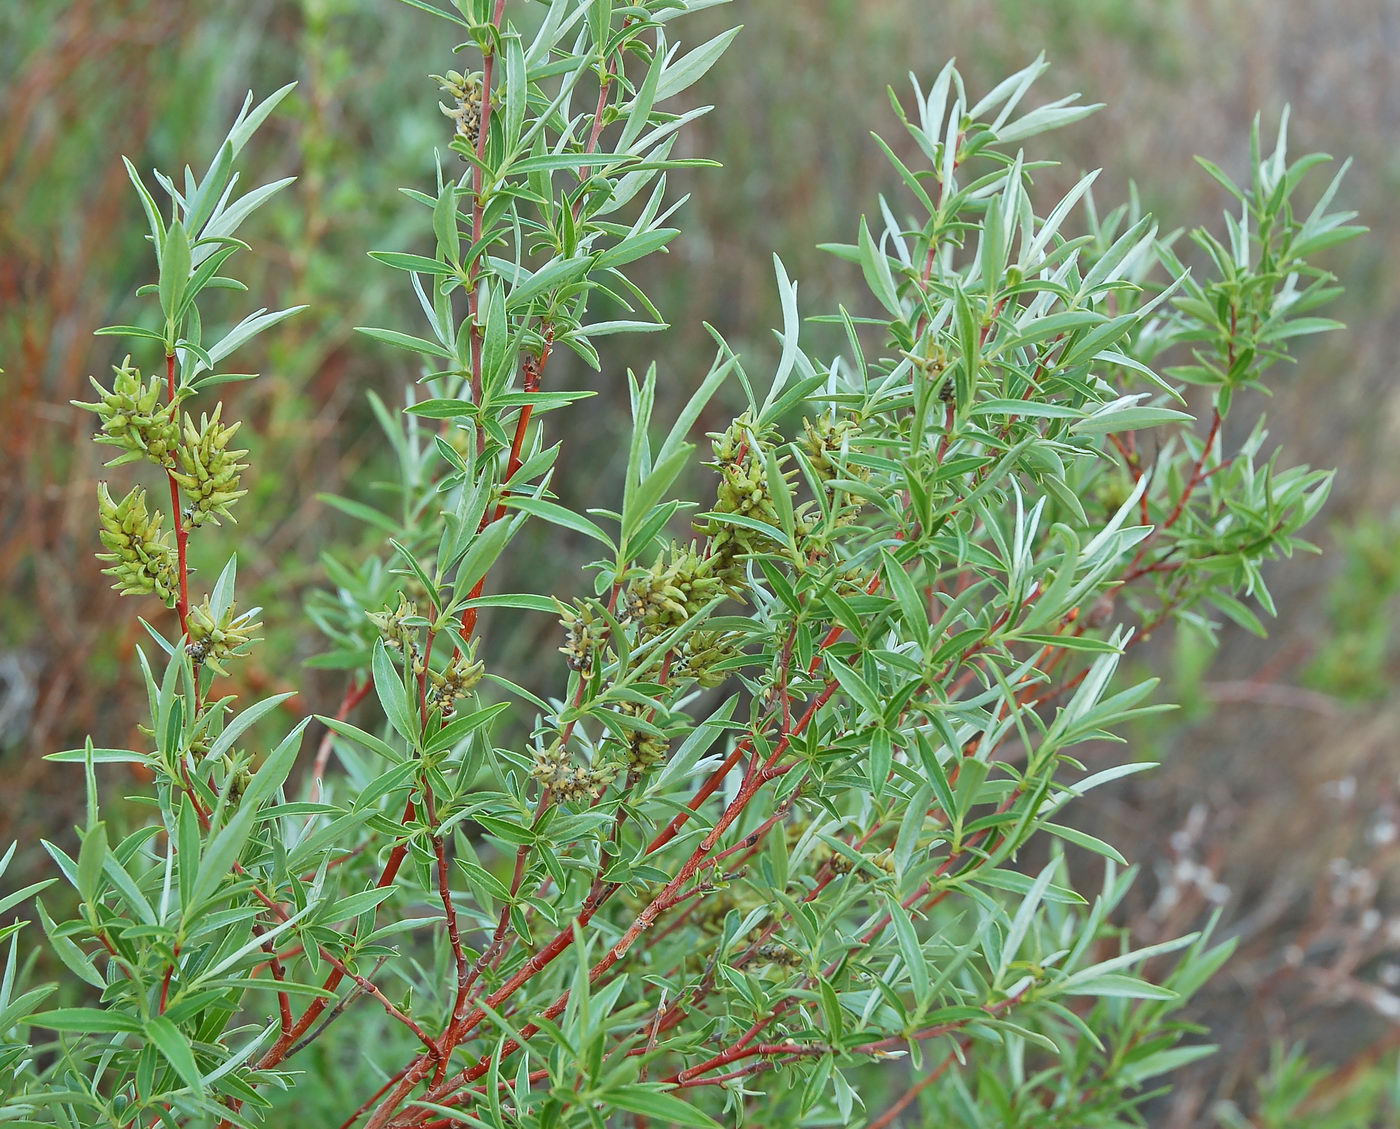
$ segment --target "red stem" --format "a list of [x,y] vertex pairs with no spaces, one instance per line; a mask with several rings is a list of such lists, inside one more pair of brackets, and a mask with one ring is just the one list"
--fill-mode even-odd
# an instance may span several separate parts
[[955,1048],[927,1075],[909,1088],[907,1092],[874,1121],[869,1124],[868,1129],[886,1129],[905,1108],[909,1105],[927,1088],[939,1079],[948,1069],[958,1056],[961,1049],[968,1044],[965,1039],[960,1046]]
[[159,1000],[158,1010],[160,1014],[164,1014],[167,1006],[169,990],[174,970],[178,962],[179,948],[178,943],[172,950],[172,959],[163,976]]
[[[183,520],[178,484],[173,472],[167,469],[167,475],[176,540],[179,583],[179,595],[177,603],[177,611],[182,636],[188,641],[189,635],[188,620],[189,606],[187,551],[188,532]],[[168,400],[171,405],[175,404],[177,394],[176,371],[176,355],[170,354],[166,356]]]
[[1211,425],[1200,455],[1195,464],[1192,474],[1175,507],[1164,523],[1163,528],[1169,530],[1181,516],[1192,494],[1204,479],[1204,466],[1214,445],[1222,423],[1222,417],[1218,405],[1213,411]]

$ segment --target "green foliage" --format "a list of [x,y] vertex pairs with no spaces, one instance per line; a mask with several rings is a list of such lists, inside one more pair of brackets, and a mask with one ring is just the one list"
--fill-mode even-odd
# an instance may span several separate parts
[[175,552],[169,542],[167,531],[162,530],[164,513],[150,513],[143,487],[136,486],[118,502],[113,500],[105,483],[99,483],[98,500],[99,538],[107,552],[97,554],[97,559],[113,563],[103,572],[116,578],[114,588],[124,594],[155,594],[168,606],[173,606],[178,598],[178,582]]
[[1379,699],[1388,692],[1394,651],[1389,612],[1400,589],[1400,524],[1393,519],[1367,518],[1340,533],[1341,567],[1328,592],[1329,630],[1320,638],[1318,652],[1310,666],[1310,682],[1320,689],[1352,700]]
[[1258,1080],[1259,1110],[1256,1117],[1248,1120],[1233,1103],[1225,1103],[1215,1111],[1222,1129],[1364,1129],[1393,1122],[1400,1113],[1400,1089],[1393,1055],[1376,1056],[1363,1063],[1361,1069],[1340,1072],[1313,1064],[1299,1048],[1287,1051],[1275,1046],[1269,1071]]
[[[198,303],[242,244],[232,233],[284,180],[235,198],[237,157],[284,93],[243,110],[203,178],[155,176],[164,208],[131,167],[157,261],[158,330],[113,327],[167,360],[165,407],[126,365],[96,406],[107,438],[167,470],[177,544],[171,549],[138,488],[121,504],[102,492],[103,537],[126,591],[156,592],[177,608],[179,626],[141,661],[150,704],[149,750],[81,748],[54,757],[86,765],[89,803],[77,859],[48,846],[80,904],[70,920],[36,909],[49,950],[92,992],[53,1002],[3,986],[10,1121],[51,1125],[263,1125],[301,1114],[315,1124],[585,1126],[631,1115],[667,1124],[889,1124],[907,1107],[936,1124],[1043,1127],[1125,1125],[1162,1076],[1210,1051],[1174,1014],[1229,955],[1202,933],[1139,947],[1115,918],[1134,875],[1114,846],[1060,819],[1072,799],[1148,767],[1127,756],[1089,769],[1081,749],[1164,705],[1116,676],[1123,652],[1163,623],[1273,613],[1262,564],[1308,545],[1296,535],[1326,500],[1328,473],[1282,466],[1257,423],[1231,444],[1226,417],[1293,338],[1332,327],[1311,313],[1336,290],[1308,256],[1357,230],[1329,209],[1336,181],[1301,222],[1294,202],[1314,159],[1259,153],[1224,242],[1198,232],[1205,282],[1131,205],[1100,213],[1086,177],[1040,215],[1024,142],[1093,112],[1070,98],[1025,109],[1040,60],[974,99],[951,64],[894,106],[908,139],[882,147],[908,191],[831,252],[858,268],[869,293],[818,319],[846,337],[844,353],[824,363],[806,350],[796,285],[776,263],[781,351],[772,373],[751,373],[725,342],[674,420],[656,420],[662,367],[628,379],[633,423],[621,484],[597,483],[582,513],[555,491],[570,405],[589,393],[547,386],[560,348],[601,368],[608,336],[664,327],[631,266],[679,238],[667,175],[707,161],[677,155],[682,128],[706,111],[672,104],[722,58],[733,30],[682,51],[675,22],[710,1],[459,3],[455,12],[408,0],[441,16],[482,69],[442,77],[451,127],[433,191],[405,190],[420,220],[414,249],[371,251],[419,300],[421,325],[363,328],[366,349],[405,349],[422,363],[399,413],[372,399],[398,471],[380,506],[339,500],[384,539],[377,559],[326,562],[334,585],[310,609],[349,685],[304,785],[290,783],[309,717],[276,743],[258,737],[282,696],[241,708],[216,692],[223,662],[253,646],[257,610],[238,614],[232,561],[202,603],[189,603],[187,539],[244,494],[232,425],[209,400],[234,349],[296,310],[258,311],[207,345]],[[535,592],[515,540],[528,521],[597,543],[602,554],[571,591]],[[534,615],[563,618],[556,683],[532,688],[495,659],[501,632]],[[99,810],[95,764],[142,764],[154,779],[149,822],[114,840]],[[705,497],[680,496],[701,455],[690,435],[727,385],[744,409],[713,438]],[[1198,428],[1179,384],[1207,385],[1210,420]],[[202,413],[172,434],[175,407],[189,398]],[[1081,878],[1084,851],[1104,870],[1101,884]]]

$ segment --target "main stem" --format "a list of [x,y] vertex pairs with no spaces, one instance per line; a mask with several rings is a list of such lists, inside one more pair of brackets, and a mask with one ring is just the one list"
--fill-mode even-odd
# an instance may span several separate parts
[[[167,470],[167,475],[176,540],[179,581],[179,594],[176,607],[182,636],[188,641],[189,637],[188,619],[189,609],[188,573],[187,556],[188,530],[184,524],[177,481],[172,470]],[[177,393],[176,370],[176,356],[172,353],[166,356],[168,402],[175,405]]]

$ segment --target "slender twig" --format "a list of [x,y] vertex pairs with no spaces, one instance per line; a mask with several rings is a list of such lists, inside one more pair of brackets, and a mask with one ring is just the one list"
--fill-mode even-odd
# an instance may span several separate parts
[[[188,565],[187,552],[189,532],[184,520],[180,499],[179,486],[173,470],[166,470],[176,541],[179,590],[177,609],[181,635],[187,642],[190,636],[188,621],[190,606],[188,580]],[[173,405],[177,399],[176,355],[172,353],[166,356],[167,390],[169,403]]]
[[960,1045],[951,1050],[933,1069],[911,1087],[868,1126],[868,1129],[885,1129],[926,1089],[938,1080],[960,1056],[969,1044],[970,1040],[964,1040]]
[[[332,1008],[315,1028],[291,1046],[285,1056],[289,1059],[322,1035],[328,1028],[350,1005],[359,996],[365,993],[358,984]],[[374,976],[388,959],[388,954],[384,954],[371,971],[370,976]]]

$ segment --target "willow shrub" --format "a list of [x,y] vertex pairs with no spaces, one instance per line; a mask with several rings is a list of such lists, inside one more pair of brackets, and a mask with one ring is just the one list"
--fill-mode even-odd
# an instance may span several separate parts
[[[61,880],[77,893],[34,901],[35,925],[11,924],[0,994],[6,1122],[67,1127],[314,1125],[390,1127],[764,1124],[1124,1125],[1163,1074],[1210,1051],[1174,1014],[1227,954],[1198,936],[1137,949],[1113,916],[1134,876],[1115,847],[1072,825],[1074,798],[1147,768],[1105,741],[1130,718],[1161,708],[1152,684],[1118,677],[1123,651],[1171,620],[1260,622],[1266,561],[1292,553],[1328,493],[1328,472],[1282,465],[1257,421],[1225,419],[1294,338],[1333,327],[1313,312],[1338,292],[1311,257],[1359,230],[1331,208],[1336,179],[1309,211],[1294,202],[1317,158],[1256,150],[1245,186],[1206,165],[1236,201],[1223,237],[1163,238],[1134,205],[1100,213],[1086,177],[1040,215],[1025,141],[1091,113],[1072,99],[1025,108],[1040,61],[974,98],[951,65],[894,103],[909,164],[880,142],[907,192],[832,254],[859,267],[867,290],[821,320],[845,349],[829,361],[804,352],[796,285],[776,267],[784,317],[773,370],[753,373],[723,344],[676,419],[655,420],[657,383],[691,379],[676,361],[629,379],[632,428],[623,482],[590,484],[587,511],[564,507],[550,488],[573,402],[591,393],[551,380],[563,349],[601,367],[609,335],[665,328],[627,268],[678,239],[667,173],[705,161],[678,158],[685,91],[718,61],[733,31],[683,52],[672,37],[678,19],[712,0],[458,2],[441,29],[481,70],[439,76],[451,150],[431,191],[405,190],[422,215],[417,250],[370,252],[418,295],[421,324],[362,331],[422,360],[400,412],[378,405],[399,475],[382,506],[341,502],[383,534],[384,553],[367,561],[327,555],[333,586],[310,610],[348,684],[340,711],[263,740],[290,695],[237,703],[220,682],[256,641],[258,610],[239,610],[235,561],[191,581],[202,526],[230,519],[250,471],[218,392],[240,345],[295,310],[257,311],[223,334],[207,334],[200,308],[245,246],[235,232],[285,181],[241,192],[239,155],[286,91],[242,112],[203,176],[130,173],[148,221],[156,271],[142,323],[100,331],[129,339],[131,353],[89,405],[117,464],[156,464],[146,490],[125,466],[97,491],[98,559],[152,619],[140,663],[151,710],[145,749],[87,747],[54,755],[86,769],[88,813],[76,858],[47,843],[57,877],[0,899],[7,910]],[[537,694],[492,667],[493,636],[539,615],[559,621],[557,681]],[[527,592],[535,570],[510,547],[527,522],[596,544],[598,558],[562,592]],[[116,761],[147,769],[146,823],[120,832],[99,810],[98,768]],[[691,434],[722,392],[745,408],[706,443]],[[26,988],[42,947],[81,983]],[[676,496],[698,462],[711,469],[701,500]]]

